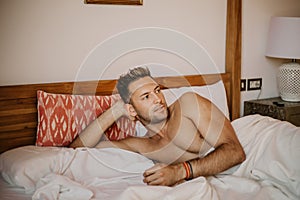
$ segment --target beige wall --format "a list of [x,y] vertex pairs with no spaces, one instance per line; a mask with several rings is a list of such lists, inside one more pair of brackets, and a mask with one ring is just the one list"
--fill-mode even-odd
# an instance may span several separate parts
[[[85,5],[83,0],[11,0],[7,1],[0,1],[0,25],[1,29],[0,36],[0,60],[1,66],[0,85],[64,81],[76,80],[83,64],[97,46],[111,37],[122,32],[138,28],[149,27],[161,27],[177,31],[197,42],[206,50],[221,71],[224,71],[225,55],[225,38],[226,0],[144,0],[144,6],[95,5]],[[117,69],[106,72],[106,78],[114,77],[126,68],[145,63],[151,63],[157,66],[158,74],[164,74],[165,70],[161,66],[173,66],[183,73],[191,73],[185,66],[188,62],[183,58],[170,53],[155,49],[133,52],[127,57],[123,57],[113,62],[114,65],[118,65]],[[93,75],[103,68],[102,64],[97,65],[83,79],[94,79]],[[100,60],[93,60],[94,64]],[[108,49],[106,53],[113,50]]]
[[[65,81],[78,79],[87,60],[91,60],[94,66],[82,79],[93,79],[96,74],[105,67],[101,64],[97,65],[100,57],[89,59],[94,51],[104,42],[116,35],[133,29],[147,27],[158,27],[176,31],[192,39],[205,49],[220,71],[224,71],[225,56],[224,54],[225,44],[226,0],[144,0],[144,6],[92,5],[83,4],[84,0],[10,0],[0,2],[0,85]],[[300,16],[300,0],[243,0],[242,78],[263,78],[263,86],[262,91],[254,91],[242,92],[242,105],[241,114],[243,114],[243,101],[250,99],[278,96],[276,81],[276,74],[278,67],[283,61],[264,57],[269,20],[271,16]],[[135,65],[146,64],[153,65],[159,75],[167,73],[166,66],[170,66],[181,73],[188,74],[194,72],[188,59],[157,49],[144,49],[144,51],[134,51],[111,61],[112,70],[105,70],[105,78],[114,78],[122,71]],[[204,66],[199,65],[197,70],[205,73]]]
[[242,92],[241,96],[242,102],[241,114],[243,114],[243,101],[258,98],[265,98],[279,96],[277,85],[276,76],[278,68],[283,62],[288,62],[288,60],[284,60],[265,57],[265,53],[269,23],[271,16],[287,16],[300,17],[300,0],[243,0],[243,10],[242,39],[242,78],[263,78],[263,86],[261,91],[252,91]]

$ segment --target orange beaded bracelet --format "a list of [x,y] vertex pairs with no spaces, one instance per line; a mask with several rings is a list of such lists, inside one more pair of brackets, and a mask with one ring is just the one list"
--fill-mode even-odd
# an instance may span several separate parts
[[186,178],[184,179],[188,180],[190,176],[190,170],[188,165],[187,162],[183,162],[183,165],[185,169],[186,173]]
[[193,171],[191,163],[188,161],[187,162],[183,162],[183,166],[184,166],[186,172],[186,176],[185,180],[191,180],[192,179],[194,175],[193,176]]

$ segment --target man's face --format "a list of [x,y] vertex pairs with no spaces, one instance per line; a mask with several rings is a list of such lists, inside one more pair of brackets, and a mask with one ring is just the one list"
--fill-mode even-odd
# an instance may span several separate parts
[[131,103],[135,110],[137,114],[138,119],[142,122],[148,124],[150,123],[153,124],[161,122],[168,117],[168,112],[166,102],[164,96],[161,91],[159,85],[150,77],[145,77],[133,82],[129,85],[129,90],[131,94]]

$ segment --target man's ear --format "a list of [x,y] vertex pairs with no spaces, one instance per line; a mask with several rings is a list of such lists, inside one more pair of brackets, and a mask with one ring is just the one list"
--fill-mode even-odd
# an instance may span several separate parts
[[134,120],[132,121],[136,120],[137,113],[134,108],[131,104],[125,104],[125,105],[128,115],[127,117],[131,120]]

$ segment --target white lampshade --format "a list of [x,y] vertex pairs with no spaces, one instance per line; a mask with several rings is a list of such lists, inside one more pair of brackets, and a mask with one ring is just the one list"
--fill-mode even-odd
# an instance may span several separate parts
[[266,52],[266,56],[271,57],[287,59],[291,59],[294,61],[290,63],[284,63],[279,69],[278,78],[279,92],[282,99],[286,101],[290,101],[295,102],[300,101],[300,64],[296,63],[296,59],[300,59],[300,17],[272,17],[271,20],[269,30],[267,46]]
[[268,39],[266,52],[266,56],[278,58],[295,59],[300,59],[300,17],[272,17],[270,23]]

